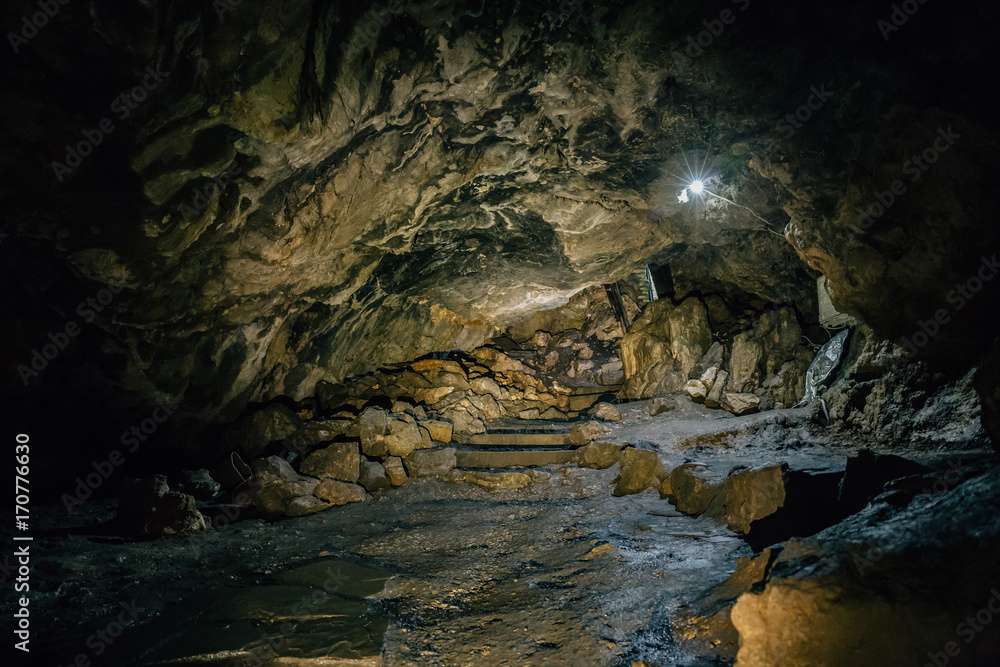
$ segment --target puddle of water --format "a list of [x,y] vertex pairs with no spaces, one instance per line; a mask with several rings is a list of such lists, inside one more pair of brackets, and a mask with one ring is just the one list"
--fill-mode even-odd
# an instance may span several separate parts
[[108,664],[137,665],[194,664],[217,665],[321,664],[326,665],[380,665],[383,641],[389,618],[365,599],[381,592],[391,574],[338,559],[326,559],[280,573],[272,579],[273,583],[247,588],[221,588],[197,593],[169,608],[155,620],[136,628],[115,645]]

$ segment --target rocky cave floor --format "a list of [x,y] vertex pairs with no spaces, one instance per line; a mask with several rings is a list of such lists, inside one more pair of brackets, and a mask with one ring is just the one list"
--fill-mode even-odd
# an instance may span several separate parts
[[[35,525],[39,533],[32,545],[35,646],[40,655],[69,665],[80,653],[96,664],[150,664],[182,658],[198,664],[254,664],[253,651],[264,652],[269,621],[280,621],[281,575],[316,588],[332,571],[336,587],[362,588],[352,599],[363,606],[357,624],[327,623],[332,639],[321,629],[286,633],[280,664],[379,664],[400,665],[630,665],[641,661],[653,665],[731,664],[730,660],[693,653],[675,641],[669,625],[681,610],[732,574],[738,558],[754,554],[747,542],[715,520],[685,516],[653,490],[618,498],[611,495],[618,464],[603,471],[562,465],[537,469],[529,489],[493,492],[432,477],[374,494],[369,500],[294,519],[270,522],[247,515],[226,528],[150,541],[125,541],[108,535],[100,526],[115,515],[114,500],[91,501],[70,518],[61,507],[36,508]],[[675,398],[675,409],[651,418],[648,400],[619,405],[624,417],[606,439],[655,447],[673,465],[694,460],[712,467],[755,466],[781,461],[798,470],[844,470],[845,461],[863,445],[835,427],[824,427],[808,407],[735,417]],[[991,451],[901,450],[900,442],[885,447],[941,471],[959,461],[967,479],[995,465]],[[137,606],[136,619],[129,617],[120,637],[105,644],[93,634],[122,615],[122,601]],[[212,618],[199,616],[222,599],[251,622],[212,624]],[[314,661],[316,644],[337,647],[330,655],[344,660]]]

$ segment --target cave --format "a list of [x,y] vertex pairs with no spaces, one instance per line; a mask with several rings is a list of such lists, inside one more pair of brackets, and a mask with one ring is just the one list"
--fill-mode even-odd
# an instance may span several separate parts
[[1000,665],[1000,307],[995,157],[998,5],[983,0],[867,2],[580,0],[299,0],[13,0],[4,4],[0,261],[5,332],[2,401],[14,510],[3,528],[2,582],[10,665],[528,665],[683,666]]

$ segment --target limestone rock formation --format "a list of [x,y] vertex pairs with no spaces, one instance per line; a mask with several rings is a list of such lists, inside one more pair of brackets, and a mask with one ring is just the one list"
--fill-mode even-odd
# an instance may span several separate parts
[[147,534],[156,537],[164,535],[202,530],[209,527],[204,517],[196,508],[194,496],[170,490],[165,477],[160,474],[143,479],[131,479],[126,481],[120,496],[116,518],[118,529],[127,535]]
[[653,484],[659,463],[658,457],[655,451],[639,449],[632,447],[627,447],[619,453],[620,474],[613,492],[616,496],[628,495],[642,492]]
[[353,483],[357,482],[360,472],[360,454],[358,445],[352,441],[342,443],[333,443],[326,447],[316,450],[304,459],[299,467],[300,473],[321,479],[328,478]]

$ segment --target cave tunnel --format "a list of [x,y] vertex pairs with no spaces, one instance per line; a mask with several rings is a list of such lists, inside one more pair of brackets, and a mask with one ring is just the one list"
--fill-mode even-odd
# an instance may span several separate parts
[[12,509],[0,530],[7,665],[602,665],[611,666],[1000,665],[1000,348],[996,116],[998,5],[985,0],[870,2],[579,0],[288,0],[14,0],[4,3],[0,257],[4,327],[3,423]]

